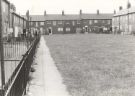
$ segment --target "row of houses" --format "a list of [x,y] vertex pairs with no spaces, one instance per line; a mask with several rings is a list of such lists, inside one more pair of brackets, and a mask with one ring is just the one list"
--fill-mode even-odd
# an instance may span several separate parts
[[96,14],[88,14],[82,13],[82,10],[80,10],[79,14],[65,14],[63,10],[62,13],[63,14],[47,14],[45,10],[44,15],[30,15],[30,17],[31,18],[27,19],[28,16],[22,16],[16,13],[15,10],[16,9],[15,6],[8,1],[6,0],[2,0],[3,12],[3,22],[4,28],[3,37],[7,37],[12,34],[15,37],[21,36],[26,29],[30,28],[30,30],[34,32],[35,31],[39,30],[44,34],[59,34],[78,33],[85,33],[85,32],[89,33],[93,32],[98,33],[102,33],[127,34],[135,34],[135,26],[134,28],[135,22],[135,8],[128,8],[120,11],[114,14],[103,14],[99,12],[99,10],[98,9]]
[[96,14],[86,14],[82,13],[82,10],[80,10],[79,14],[64,14],[64,11],[62,11],[62,14],[46,14],[46,10],[44,13],[44,15],[30,15],[31,19],[29,24],[31,29],[34,30],[39,30],[45,34],[61,34],[76,33],[93,32],[99,33],[100,32],[111,32],[112,26],[112,20],[113,14],[101,14],[98,9]]
[[13,37],[17,37],[22,34],[23,30],[26,29],[26,25],[28,21],[27,20],[27,19],[22,16],[21,16],[15,12],[16,9],[14,5],[8,1],[6,0],[2,0],[2,9],[3,15],[2,13],[3,19],[3,29],[4,27],[3,33],[3,37],[6,38],[10,36],[8,35],[12,35]]
[[132,7],[132,8],[123,9],[116,13],[113,17],[112,21],[113,33],[116,34],[135,34],[135,26],[134,28],[135,24],[135,8]]

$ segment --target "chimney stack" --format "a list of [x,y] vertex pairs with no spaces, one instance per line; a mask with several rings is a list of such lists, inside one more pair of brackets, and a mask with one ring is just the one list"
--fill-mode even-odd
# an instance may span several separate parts
[[97,15],[101,14],[100,13],[98,9],[97,11]]
[[64,13],[64,9],[62,12],[62,16],[66,15]]
[[80,10],[80,15],[82,15],[82,10]]
[[48,15],[46,13],[46,9],[44,12],[44,16]]
[[116,14],[116,10],[114,10],[114,14]]

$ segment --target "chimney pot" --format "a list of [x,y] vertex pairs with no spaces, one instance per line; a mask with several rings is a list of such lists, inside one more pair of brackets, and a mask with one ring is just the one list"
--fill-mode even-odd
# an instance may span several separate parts
[[80,15],[82,15],[82,10],[80,10]]
[[63,17],[65,15],[63,10],[62,13]]
[[46,13],[46,9],[44,12],[44,16],[48,15]]
[[114,14],[116,14],[116,10],[114,10]]
[[98,9],[97,11],[97,15],[101,14],[100,13]]

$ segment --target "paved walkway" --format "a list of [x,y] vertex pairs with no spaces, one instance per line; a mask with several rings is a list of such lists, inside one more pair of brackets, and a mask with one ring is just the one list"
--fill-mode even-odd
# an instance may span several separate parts
[[44,37],[42,37],[40,43],[36,56],[35,63],[37,63],[37,65],[35,65],[36,71],[31,75],[35,78],[32,81],[30,86],[29,89],[30,90],[29,93],[30,96],[70,96],[66,89],[66,87],[63,83],[63,80],[59,72],[56,67],[54,62],[50,54],[48,47],[46,45],[46,41],[45,43]]

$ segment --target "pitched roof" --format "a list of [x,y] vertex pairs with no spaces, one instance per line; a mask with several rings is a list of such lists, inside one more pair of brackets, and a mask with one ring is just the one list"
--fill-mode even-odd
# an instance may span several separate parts
[[45,20],[80,20],[80,16],[78,15],[64,15],[58,14],[60,15],[54,14],[50,15],[46,15],[45,17]]
[[113,15],[114,14],[84,14],[80,17],[82,17],[82,19],[112,19]]
[[43,15],[32,15],[29,17],[32,17],[32,20],[30,21],[45,21],[45,16]]
[[125,9],[124,9],[120,11],[113,16],[116,16],[125,15],[129,13],[135,13],[135,7],[131,7],[133,8]]
[[112,19],[113,15],[114,14],[98,14],[100,15],[94,14],[87,14],[77,15],[73,14],[73,15],[68,14],[67,16],[67,14],[63,16],[64,15],[58,14],[47,14],[46,16],[42,15],[31,15],[32,19],[32,21],[39,21],[54,20],[74,20],[89,19]]

